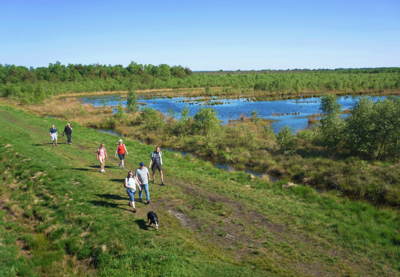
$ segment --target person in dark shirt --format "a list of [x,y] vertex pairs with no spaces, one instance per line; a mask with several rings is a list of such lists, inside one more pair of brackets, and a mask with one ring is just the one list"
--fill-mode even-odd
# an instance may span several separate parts
[[[152,152],[150,161],[149,168],[151,168],[153,172],[153,183],[155,183],[155,174],[157,169],[159,170],[161,179],[162,185],[166,185],[165,184],[163,181],[162,164],[162,152],[160,151],[160,147],[156,147],[156,151]],[[153,166],[150,165],[153,163]]]
[[67,136],[68,140],[68,144],[70,145],[72,144],[71,140],[72,128],[70,125],[70,123],[67,123],[67,126],[66,126],[62,135],[64,136],[64,132]]
[[57,128],[56,130],[55,125],[52,125],[49,132],[50,132],[50,136],[52,140],[53,144],[53,146],[58,146],[57,141]]

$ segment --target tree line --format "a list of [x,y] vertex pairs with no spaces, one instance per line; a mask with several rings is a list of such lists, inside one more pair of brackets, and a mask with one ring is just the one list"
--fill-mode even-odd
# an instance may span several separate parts
[[112,91],[127,91],[133,83],[138,90],[145,89],[161,89],[170,88],[175,89],[190,88],[219,87],[223,92],[234,91],[240,92],[251,91],[274,93],[299,94],[303,92],[318,92],[341,91],[350,93],[355,92],[372,90],[377,91],[400,89],[400,68],[343,69],[331,70],[295,70],[288,72],[280,72],[268,71],[243,74],[207,75],[203,73],[195,73],[187,67],[177,66],[171,66],[164,64],[156,65],[145,65],[132,62],[126,67],[119,65],[110,66],[97,64],[89,65],[74,64],[62,65],[59,61],[46,67],[30,68],[12,65],[0,65],[0,96],[14,98],[26,103],[41,102],[44,98],[60,94],[79,92]]

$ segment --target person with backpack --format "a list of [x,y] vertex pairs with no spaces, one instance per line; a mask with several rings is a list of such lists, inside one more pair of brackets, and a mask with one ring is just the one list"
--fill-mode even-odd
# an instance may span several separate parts
[[70,123],[67,123],[67,126],[66,126],[62,135],[63,137],[65,132],[66,136],[67,134],[68,144],[70,145],[72,144],[71,140],[72,128],[70,125]]
[[125,151],[127,156],[128,154],[128,152],[125,146],[125,144],[123,144],[123,140],[121,139],[120,138],[119,142],[118,146],[117,146],[115,154],[115,159],[118,153],[118,155],[120,160],[119,167],[123,167],[121,168],[125,169],[124,165],[124,161],[125,153]]
[[134,196],[136,192],[136,185],[139,189],[139,191],[141,191],[141,187],[140,187],[136,177],[134,175],[133,171],[129,171],[128,174],[127,178],[125,179],[124,186],[126,189],[126,191],[130,199],[129,206],[132,206],[133,208],[133,213],[136,213],[135,205],[134,200]]
[[[157,169],[159,170],[161,179],[162,185],[165,186],[165,183],[163,182],[162,163],[162,152],[160,151],[160,147],[156,147],[156,151],[152,152],[150,161],[149,168],[151,168],[153,173],[153,183],[155,183],[155,174]],[[153,162],[153,166],[152,164]]]

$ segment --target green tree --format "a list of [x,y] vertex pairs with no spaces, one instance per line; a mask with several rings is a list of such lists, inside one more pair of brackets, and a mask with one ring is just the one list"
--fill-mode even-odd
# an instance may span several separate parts
[[261,117],[259,115],[257,110],[255,110],[251,112],[251,119],[257,127],[257,129],[261,120]]
[[136,92],[134,85],[131,85],[129,89],[129,91],[127,101],[127,109],[130,114],[130,118],[132,114],[133,113],[138,111],[137,99]]
[[341,113],[341,105],[338,103],[337,102],[336,96],[335,96],[331,94],[327,94],[327,95],[321,98],[321,102],[320,109],[321,110],[323,114],[329,115],[334,114],[338,114],[340,111]]
[[141,114],[142,120],[148,129],[156,129],[161,127],[164,125],[164,121],[162,117],[160,117],[158,113],[155,109],[148,107],[146,107],[141,110]]
[[195,124],[194,126],[197,131],[206,134],[212,133],[220,124],[220,121],[217,116],[217,112],[215,109],[211,108],[204,108],[200,107],[200,109],[198,113],[194,116]]
[[122,119],[126,117],[125,111],[123,106],[122,104],[122,100],[120,100],[117,110],[117,111],[114,115],[114,117],[118,119]]
[[43,101],[45,98],[45,91],[43,85],[39,84],[38,84],[35,90],[34,95],[34,101],[35,103],[39,103],[43,102]]
[[[293,128],[285,125],[280,130],[277,136],[277,142],[279,146],[280,146],[282,150],[287,151],[294,150],[294,149],[297,145],[296,138],[293,133]],[[288,153],[290,152],[285,152]]]

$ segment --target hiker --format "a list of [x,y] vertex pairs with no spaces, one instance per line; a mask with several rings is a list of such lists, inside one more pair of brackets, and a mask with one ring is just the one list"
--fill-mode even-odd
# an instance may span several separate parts
[[123,143],[122,139],[120,139],[115,154],[115,159],[117,155],[117,153],[120,159],[119,167],[123,167],[121,168],[125,169],[124,165],[124,161],[125,153],[125,151],[127,156],[128,154],[128,152],[124,144]]
[[68,140],[68,144],[70,145],[72,144],[71,140],[72,128],[70,125],[70,123],[67,123],[67,126],[66,126],[62,135],[63,136],[64,136],[64,132],[67,136]]
[[[153,183],[155,183],[155,174],[157,169],[159,170],[162,184],[164,187],[165,185],[163,181],[162,164],[162,152],[160,151],[160,147],[156,147],[156,151],[152,152],[150,161],[149,168],[151,168],[153,173]],[[152,164],[153,162],[153,166]]]
[[108,156],[107,154],[105,146],[104,148],[104,143],[101,143],[100,148],[98,148],[97,153],[97,157],[96,155],[97,161],[100,161],[101,167],[101,171],[99,172],[105,172],[104,168],[105,164],[105,160],[107,158],[108,160]]
[[132,171],[129,171],[128,174],[127,178],[125,180],[124,186],[125,186],[127,193],[130,198],[130,201],[129,206],[132,206],[133,208],[133,213],[137,213],[136,212],[134,201],[134,196],[136,192],[136,185],[138,186],[140,193],[141,191],[141,189]]
[[150,204],[150,196],[149,191],[148,180],[150,179],[150,175],[148,169],[145,167],[143,162],[140,162],[140,167],[136,170],[135,175],[139,184],[141,188],[141,189],[139,192],[139,197],[141,202],[143,202],[142,197],[143,190],[145,190],[146,194],[147,204]]
[[50,129],[50,136],[52,140],[53,144],[53,146],[58,146],[57,141],[57,128],[56,130],[55,125],[52,125]]

